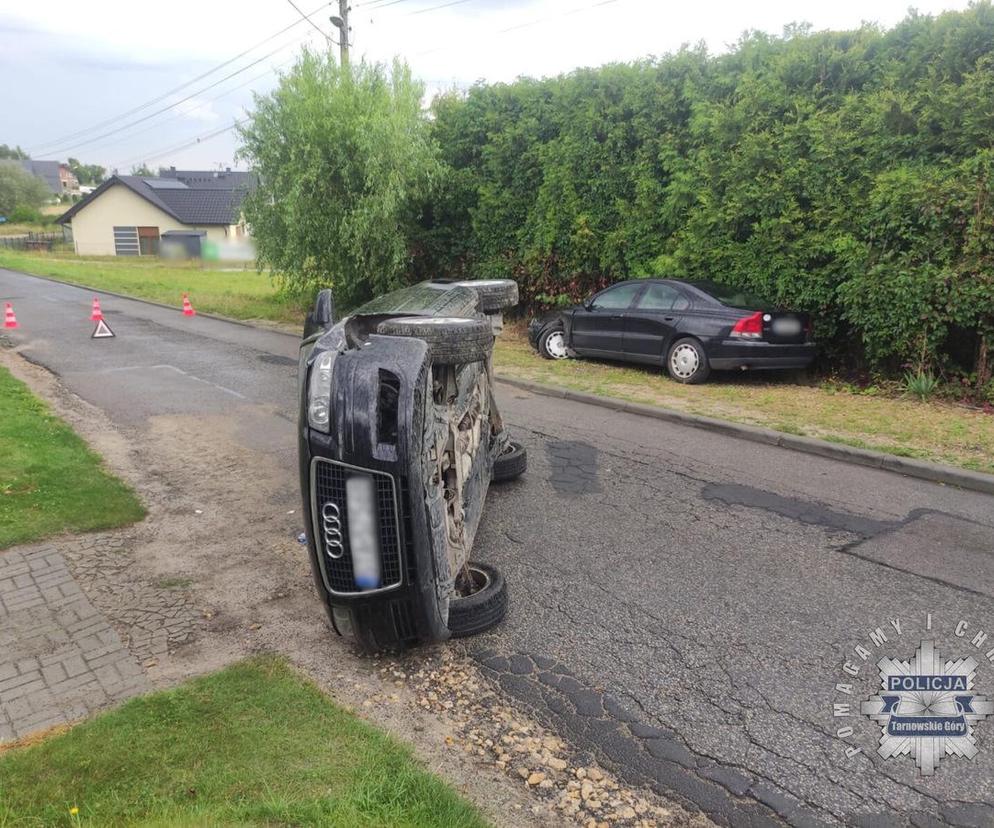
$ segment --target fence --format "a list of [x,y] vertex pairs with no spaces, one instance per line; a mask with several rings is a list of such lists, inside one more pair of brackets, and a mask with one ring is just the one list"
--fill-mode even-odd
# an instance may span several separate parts
[[66,240],[62,232],[56,233],[29,233],[21,235],[0,236],[0,248],[31,251],[36,250],[51,251],[54,246],[63,244]]

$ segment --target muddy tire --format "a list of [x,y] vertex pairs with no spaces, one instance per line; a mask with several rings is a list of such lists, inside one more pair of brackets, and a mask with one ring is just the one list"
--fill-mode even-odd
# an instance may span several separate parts
[[509,450],[495,459],[493,464],[492,481],[498,483],[509,481],[517,478],[527,470],[527,450],[519,443],[512,441],[509,445]]
[[456,282],[456,286],[473,288],[479,296],[479,307],[482,313],[495,313],[517,305],[519,300],[518,285],[513,280],[505,279],[482,279]]
[[494,338],[491,325],[486,319],[469,317],[425,317],[402,317],[385,320],[378,325],[377,330],[382,335],[415,337],[424,340],[428,345],[432,362],[444,365],[457,365],[487,360],[492,352]]
[[502,574],[494,566],[470,561],[467,565],[480,589],[465,597],[454,597],[450,600],[448,625],[452,638],[465,637],[481,633],[494,627],[502,621],[506,614],[508,602],[506,582]]

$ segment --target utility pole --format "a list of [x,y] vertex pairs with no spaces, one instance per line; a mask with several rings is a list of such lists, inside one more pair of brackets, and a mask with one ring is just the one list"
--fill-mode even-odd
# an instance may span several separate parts
[[339,14],[336,16],[331,16],[330,21],[339,31],[340,59],[343,67],[349,63],[349,53],[350,37],[349,14],[350,8],[348,4],[349,0],[338,0],[339,6]]

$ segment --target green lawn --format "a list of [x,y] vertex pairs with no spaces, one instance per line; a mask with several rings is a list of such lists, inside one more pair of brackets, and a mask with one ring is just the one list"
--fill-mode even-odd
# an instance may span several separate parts
[[144,510],[136,495],[121,481],[107,472],[101,461],[66,424],[51,414],[46,406],[4,368],[0,368],[0,520],[0,549],[66,531],[83,531],[112,528],[141,520]]
[[242,267],[236,263],[205,264],[198,261],[173,261],[147,257],[81,257],[71,253],[27,253],[0,248],[0,267],[23,271],[97,289],[115,292],[181,307],[183,293],[187,291],[196,310],[244,320],[261,320],[296,324],[303,319],[304,312],[299,299],[278,292],[267,275],[259,273],[252,266]]
[[494,357],[498,376],[513,377],[722,419],[743,422],[793,434],[814,437],[893,454],[945,463],[994,474],[994,416],[948,403],[856,394],[828,387],[797,383],[771,373],[716,376],[703,385],[682,385],[669,379],[663,370],[588,360],[553,361],[541,359],[524,340],[509,331],[500,341]]
[[409,750],[340,708],[278,658],[264,657],[243,662],[209,677],[194,680],[175,689],[132,700],[120,708],[32,746],[0,753],[0,826],[148,826],[241,825],[406,826],[449,828],[486,825],[477,811],[413,758]]
[[[670,380],[662,370],[583,360],[553,362],[541,359],[529,347],[520,328],[509,328],[498,342],[495,359],[499,374],[730,420],[754,424],[789,433],[821,438],[889,453],[945,463],[994,474],[994,416],[941,401],[925,403],[886,395],[870,396],[828,386],[798,383],[778,374],[718,375],[703,386],[684,386]],[[66,254],[15,254],[0,250],[0,265],[162,301],[174,301],[183,290],[189,290],[197,308],[231,316],[300,324],[304,312],[300,304],[280,299],[268,278],[251,270],[240,273],[218,273],[195,264],[176,265],[153,260],[88,259]]]

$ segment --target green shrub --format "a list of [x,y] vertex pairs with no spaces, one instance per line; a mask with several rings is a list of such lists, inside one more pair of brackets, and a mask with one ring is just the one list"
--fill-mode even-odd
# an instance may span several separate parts
[[18,206],[11,211],[8,217],[9,221],[17,223],[33,223],[38,224],[43,223],[45,217],[40,211],[34,208],[25,206]]
[[950,336],[965,338],[967,355],[982,335],[994,342],[994,112],[994,8],[980,1],[965,10],[932,17],[912,12],[889,32],[872,25],[846,32],[815,32],[792,26],[780,38],[753,32],[721,56],[690,47],[658,59],[580,70],[555,78],[474,87],[436,100],[431,128],[448,168],[440,195],[426,201],[411,247],[415,277],[470,274],[517,277],[524,301],[545,306],[574,301],[615,280],[652,275],[711,278],[732,283],[815,314],[819,339],[831,363],[892,370],[905,363],[951,367]]
[[927,401],[937,392],[940,386],[940,381],[932,373],[923,371],[915,372],[909,371],[905,373],[902,385],[905,393],[915,397],[922,401]]

